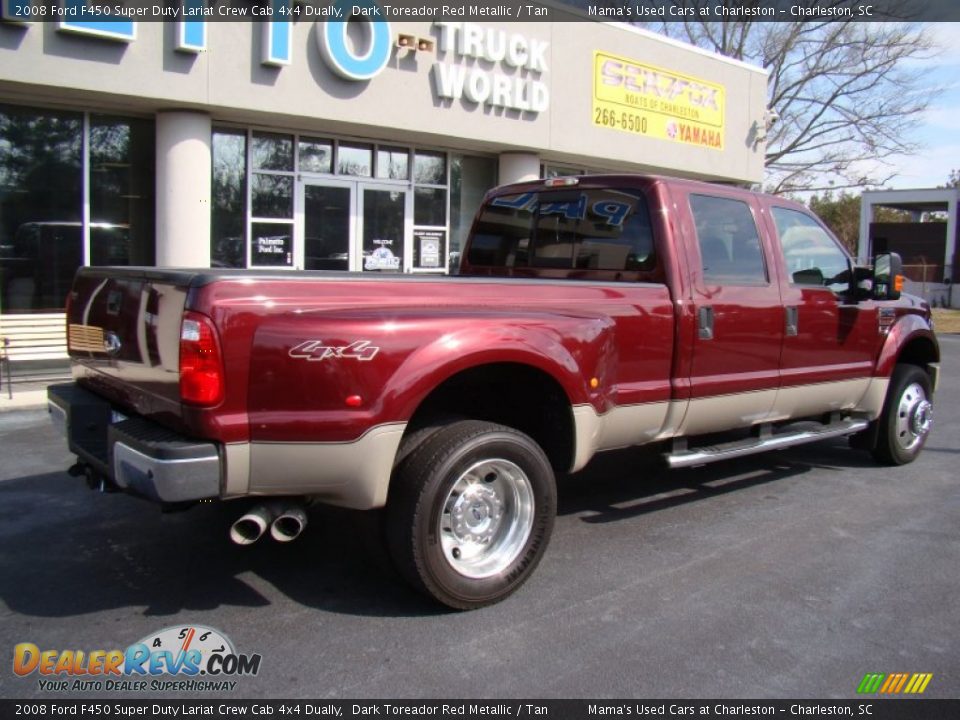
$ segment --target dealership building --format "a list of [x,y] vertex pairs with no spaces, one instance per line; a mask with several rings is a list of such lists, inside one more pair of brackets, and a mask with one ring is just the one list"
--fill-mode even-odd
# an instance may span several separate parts
[[[25,20],[16,8],[30,3],[4,0],[0,28],[0,336],[48,318],[62,325],[62,310],[72,274],[79,265],[137,265],[437,273],[453,266],[483,193],[498,184],[552,175],[608,171],[670,174],[745,185],[762,181],[767,79],[765,71],[636,28],[585,19],[573,21],[554,6],[538,6],[541,15],[525,22],[449,16],[418,20],[316,15],[338,8],[347,16],[355,2],[323,8],[297,3],[300,13],[287,21],[224,21],[216,16],[162,21],[84,19],[85,13],[62,14],[84,2],[60,0],[61,16]],[[35,341],[33,358],[63,356],[62,340]],[[198,1],[169,6],[184,9],[252,8],[248,2],[204,4]]]

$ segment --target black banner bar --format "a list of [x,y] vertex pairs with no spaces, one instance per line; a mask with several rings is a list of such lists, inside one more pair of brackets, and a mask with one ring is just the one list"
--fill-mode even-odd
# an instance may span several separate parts
[[960,4],[954,0],[207,0],[192,3],[181,0],[86,0],[82,2],[16,0],[10,3],[7,19],[15,21],[48,22],[75,20],[160,22],[174,20],[251,22],[325,20],[344,20],[356,13],[369,20],[469,22],[532,22],[597,21],[635,23],[710,21],[791,22],[807,21],[824,22],[933,22],[960,21]]
[[421,700],[249,700],[245,699],[159,700],[94,699],[74,700],[0,700],[0,719],[77,717],[90,718],[186,718],[209,717],[306,718],[353,720],[357,718],[433,718],[437,720],[488,720],[504,718],[566,720],[610,717],[651,718],[755,718],[759,717],[792,718],[852,717],[864,720],[936,720],[960,716],[960,700],[864,697],[853,700],[512,700]]

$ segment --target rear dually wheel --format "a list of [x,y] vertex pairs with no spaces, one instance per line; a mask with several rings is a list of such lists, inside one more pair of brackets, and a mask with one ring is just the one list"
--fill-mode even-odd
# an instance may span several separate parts
[[417,588],[442,603],[456,609],[472,609],[498,602],[514,592],[530,576],[544,554],[553,525],[556,508],[555,476],[547,458],[536,442],[517,430],[486,422],[466,420],[455,422],[430,435],[398,465],[395,474],[387,507],[387,535],[391,554],[400,573]]

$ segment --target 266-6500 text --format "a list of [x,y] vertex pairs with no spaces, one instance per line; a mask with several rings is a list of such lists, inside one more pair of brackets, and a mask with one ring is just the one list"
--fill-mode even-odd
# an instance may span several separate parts
[[596,108],[594,120],[595,125],[599,125],[631,132],[647,134],[647,118],[642,116],[626,112],[617,112],[612,110]]

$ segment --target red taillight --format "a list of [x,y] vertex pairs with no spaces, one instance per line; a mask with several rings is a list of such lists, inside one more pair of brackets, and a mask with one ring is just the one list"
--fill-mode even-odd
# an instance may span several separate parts
[[180,374],[180,395],[182,402],[197,405],[212,406],[222,401],[224,392],[223,366],[217,334],[212,322],[208,317],[194,312],[188,311],[184,313],[181,326],[179,370]]

